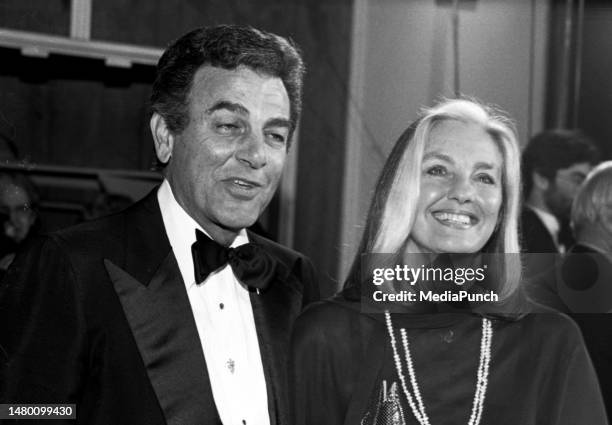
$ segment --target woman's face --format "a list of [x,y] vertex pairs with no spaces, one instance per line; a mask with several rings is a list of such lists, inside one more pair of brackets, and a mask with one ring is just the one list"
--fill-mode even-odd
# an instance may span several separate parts
[[502,173],[503,161],[501,153],[490,135],[477,125],[453,120],[441,121],[432,129],[429,142],[425,147],[421,173],[420,195],[414,224],[407,248],[407,252],[450,253],[472,253],[481,250],[495,229],[502,203]]

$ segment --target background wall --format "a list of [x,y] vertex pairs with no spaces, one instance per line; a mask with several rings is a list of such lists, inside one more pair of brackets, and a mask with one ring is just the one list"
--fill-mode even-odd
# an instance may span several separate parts
[[584,16],[580,90],[578,100],[578,106],[577,127],[582,129],[598,142],[606,158],[612,157],[612,127],[610,123],[610,115],[612,111],[612,51],[612,4],[600,0],[587,2]]

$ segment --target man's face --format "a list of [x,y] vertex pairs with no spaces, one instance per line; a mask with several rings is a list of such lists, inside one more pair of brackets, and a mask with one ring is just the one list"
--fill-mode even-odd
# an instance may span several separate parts
[[190,93],[188,109],[189,123],[182,133],[175,135],[166,175],[178,202],[204,229],[213,232],[217,230],[235,232],[253,224],[270,201],[279,183],[286,157],[290,127],[290,105],[288,95],[281,79],[256,73],[249,68],[241,66],[233,71],[204,65],[196,72]]
[[569,220],[572,203],[582,183],[594,165],[585,162],[571,165],[570,167],[558,170],[554,179],[550,183],[549,187],[544,193],[544,198],[547,205],[553,214],[562,220]]

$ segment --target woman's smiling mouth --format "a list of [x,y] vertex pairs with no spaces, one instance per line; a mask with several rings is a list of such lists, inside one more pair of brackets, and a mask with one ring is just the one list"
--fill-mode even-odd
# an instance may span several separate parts
[[467,229],[475,225],[478,221],[477,217],[470,213],[464,212],[437,211],[432,213],[432,215],[437,221],[443,225],[450,227],[461,229]]

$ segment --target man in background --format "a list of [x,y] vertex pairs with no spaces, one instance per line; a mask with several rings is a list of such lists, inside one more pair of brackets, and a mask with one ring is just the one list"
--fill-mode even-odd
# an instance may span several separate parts
[[592,141],[579,132],[567,130],[549,130],[534,136],[527,145],[522,156],[522,164],[525,204],[521,217],[522,250],[526,253],[526,272],[527,278],[546,269],[547,257],[529,254],[565,252],[573,243],[573,237],[569,225],[569,219],[572,202],[581,184],[589,172],[599,160],[599,151]]
[[276,191],[300,112],[303,65],[300,54],[290,41],[273,34],[242,26],[219,26],[194,30],[174,42],[161,56],[153,89],[151,127],[157,157],[164,166],[164,183],[141,201],[121,213],[52,234],[37,241],[24,256],[18,256],[0,287],[0,323],[12,325],[0,327],[0,403],[76,403],[78,424],[287,424],[286,356],[292,323],[305,304],[319,297],[312,266],[306,257],[245,230],[255,222]]

